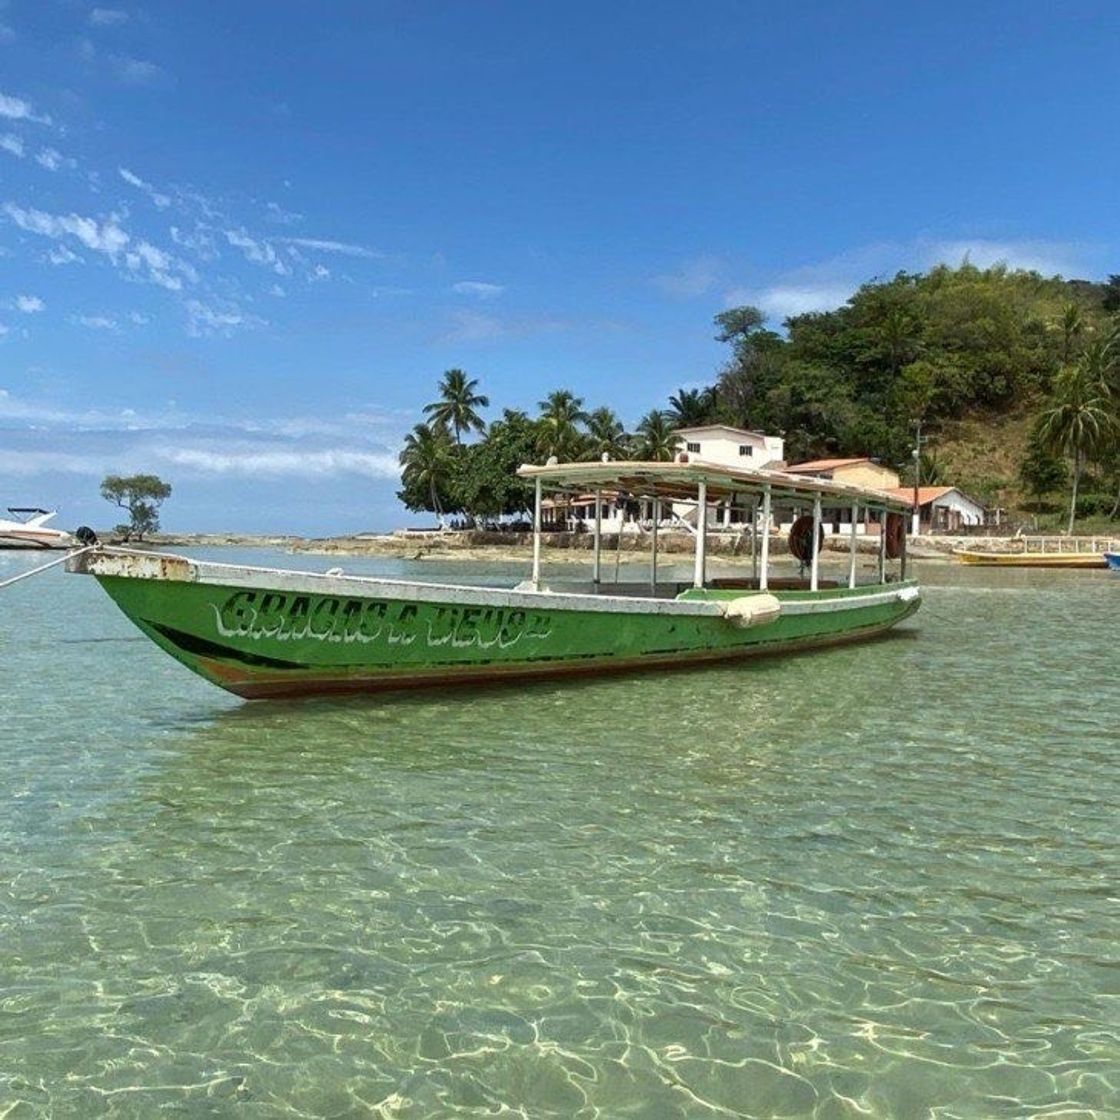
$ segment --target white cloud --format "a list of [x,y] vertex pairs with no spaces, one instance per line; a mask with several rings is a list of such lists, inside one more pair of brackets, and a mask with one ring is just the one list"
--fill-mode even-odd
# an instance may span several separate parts
[[0,117],[15,120],[24,120],[37,123],[50,124],[50,117],[44,114],[37,114],[30,103],[20,98],[0,93]]
[[144,180],[126,168],[120,167],[117,171],[123,180],[146,194],[157,208],[164,209],[171,205],[171,200],[169,196],[158,191]]
[[150,317],[134,311],[129,313],[129,320],[135,325],[144,325],[150,322]]
[[25,154],[24,142],[21,138],[13,134],[0,135],[0,149],[18,158],[23,158]]
[[45,169],[53,172],[65,167],[76,167],[76,160],[64,156],[54,148],[47,147],[40,150],[35,158],[37,163]]
[[461,294],[475,296],[481,299],[490,299],[502,294],[505,290],[504,286],[482,281],[462,281],[452,284],[452,291]]
[[115,331],[118,327],[117,321],[109,316],[101,315],[78,315],[72,321],[82,326],[90,329]]
[[169,448],[163,456],[171,463],[209,474],[278,478],[289,477],[325,477],[341,475],[357,475],[374,478],[397,479],[400,471],[397,455],[388,451],[368,451],[342,448],[311,450],[279,448],[260,449],[252,446],[234,450],[224,444],[221,450],[202,448]]
[[1012,241],[974,240],[961,239],[924,244],[923,265],[927,267],[942,263],[956,267],[966,261],[979,268],[986,269],[998,264],[1006,264],[1009,268],[1035,271],[1045,276],[1062,275],[1066,277],[1075,276],[1082,270],[1077,261],[1080,254],[1078,246],[1064,243],[1035,240]]
[[330,270],[321,264],[317,264],[313,270],[308,275],[308,280],[313,282],[318,281],[322,281],[330,278],[331,274]]
[[58,245],[51,248],[48,253],[47,260],[53,265],[61,265],[76,262],[82,263],[82,258],[77,255],[64,245]]
[[307,249],[365,258],[383,258],[384,254],[359,245],[330,240],[307,238],[279,238],[282,242]]
[[96,7],[91,10],[89,17],[89,24],[96,26],[113,26],[127,22],[130,17],[126,10]]
[[68,215],[54,215],[35,209],[25,209],[8,202],[3,208],[5,214],[23,230],[59,240],[67,236],[74,237],[90,250],[102,253],[115,260],[130,241],[129,235],[121,228],[115,215],[102,220],[84,217],[72,213]]
[[673,298],[684,299],[694,298],[710,292],[719,282],[726,270],[722,261],[712,256],[702,256],[684,264],[676,271],[653,277],[652,283],[665,294]]
[[280,284],[273,284],[270,290],[271,295],[277,298],[283,298],[287,295],[285,290]]
[[[55,215],[6,203],[3,212],[21,229],[60,241],[71,236],[92,251],[104,254],[115,265],[123,265],[127,275],[141,278],[169,290],[178,291],[183,287],[182,277],[196,283],[199,275],[189,263],[175,258],[146,241],[136,241],[120,226],[116,214],[104,219],[89,218],[75,214]],[[51,254],[51,263],[65,263],[74,258]]]
[[188,317],[186,332],[193,337],[207,337],[215,335],[227,336],[239,329],[255,328],[267,325],[265,320],[243,312],[233,304],[218,308],[207,305],[196,299],[186,300],[185,307]]
[[243,229],[226,229],[224,233],[228,243],[232,246],[241,249],[247,260],[270,268],[280,275],[287,275],[291,272],[289,266],[279,258],[271,244],[266,241],[258,241],[253,238]]
[[302,221],[304,216],[302,214],[288,210],[275,202],[269,201],[266,205],[267,216],[270,220],[279,224],[288,225],[293,225]]
[[149,61],[123,55],[112,54],[107,59],[112,74],[120,84],[135,86],[153,86],[167,77],[166,72],[159,66]]
[[0,337],[6,336],[9,332],[10,328],[0,322]]
[[756,306],[765,313],[770,320],[779,322],[789,317],[816,311],[832,310],[844,304],[858,285],[826,284],[777,285],[759,290],[736,289],[726,294],[725,301],[728,306],[747,304]]
[[6,304],[9,308],[25,314],[30,314],[40,312],[45,309],[45,303],[40,297],[23,294],[20,294]]

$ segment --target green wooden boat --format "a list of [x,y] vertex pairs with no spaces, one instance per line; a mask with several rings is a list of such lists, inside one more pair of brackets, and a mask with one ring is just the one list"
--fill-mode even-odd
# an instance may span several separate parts
[[[92,574],[127,616],[160,647],[204,678],[247,699],[417,689],[713,664],[827,646],[879,635],[918,609],[920,589],[905,577],[905,538],[903,532],[899,572],[888,571],[891,533],[881,532],[877,582],[860,586],[856,581],[856,513],[871,510],[884,520],[907,509],[888,495],[822,480],[797,478],[773,471],[734,470],[702,462],[654,463],[603,463],[524,466],[519,473],[536,481],[533,569],[530,579],[512,588],[450,585],[213,563],[162,553],[98,545],[71,559],[70,570]],[[688,501],[707,514],[712,503],[746,500],[767,526],[777,505],[813,505],[813,529],[819,528],[825,507],[851,509],[853,530],[847,582],[819,579],[819,535],[812,532],[807,579],[771,580],[768,560],[769,532],[761,533],[749,578],[706,581],[707,516],[697,516],[695,575],[690,587],[662,582],[657,577],[657,528],[662,510]],[[651,570],[648,582],[610,585],[601,582],[602,539],[595,519],[592,581],[577,587],[546,586],[541,579],[541,510],[544,491],[555,493],[595,492],[598,511],[602,492],[625,493],[652,504]]]

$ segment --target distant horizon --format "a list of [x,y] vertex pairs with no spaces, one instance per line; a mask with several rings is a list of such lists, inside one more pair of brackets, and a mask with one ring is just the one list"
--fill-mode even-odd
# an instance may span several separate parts
[[557,387],[615,410],[629,426],[680,388],[710,383],[728,350],[713,338],[712,317],[731,306],[754,303],[776,328],[789,315],[838,307],[863,281],[966,259],[1097,281],[1120,269],[1112,190],[1119,158],[1107,113],[1120,19],[1116,5],[1090,0],[1075,15],[1001,2],[910,11],[876,3],[790,12],[718,0],[698,12],[668,3],[603,8],[580,0],[560,10],[502,2],[480,8],[341,2],[325,14],[298,6],[192,4],[48,5],[9,0],[0,16],[0,505],[45,504],[67,525],[110,521],[97,487],[105,473],[156,472],[175,488],[162,516],[169,531],[289,534],[385,531],[417,520],[396,501],[398,448],[448,367],[467,369],[494,406],[527,409]]

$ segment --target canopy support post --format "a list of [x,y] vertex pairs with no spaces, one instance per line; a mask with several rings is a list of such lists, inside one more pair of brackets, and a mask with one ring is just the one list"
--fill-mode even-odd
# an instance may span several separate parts
[[758,575],[757,534],[759,511],[757,497],[752,500],[751,543],[752,581],[757,581]]
[[878,567],[879,584],[886,584],[886,543],[887,521],[888,514],[885,508],[880,511],[880,523]]
[[900,579],[905,580],[907,575],[908,561],[908,536],[905,516],[902,518],[903,524],[901,539],[900,568]]
[[760,590],[765,591],[768,587],[768,575],[771,509],[771,484],[765,483],[763,491],[762,518],[761,566],[759,585]]
[[858,502],[853,502],[851,510],[850,550],[848,583],[849,589],[854,589],[856,585],[857,543],[857,527],[859,506]]
[[707,480],[701,480],[698,485],[697,524],[697,535],[695,552],[694,587],[703,588],[705,580],[706,555]]
[[596,489],[595,494],[593,537],[593,582],[597,593],[601,580],[601,541],[602,519],[602,489]]
[[538,476],[535,481],[533,537],[532,584],[534,590],[540,590],[541,564],[542,507],[542,479]]
[[819,491],[814,495],[810,580],[810,591],[817,591],[819,583],[819,538],[822,518],[821,497]]
[[650,576],[652,597],[657,597],[658,567],[658,530],[661,513],[660,498],[653,498],[653,514],[651,560]]

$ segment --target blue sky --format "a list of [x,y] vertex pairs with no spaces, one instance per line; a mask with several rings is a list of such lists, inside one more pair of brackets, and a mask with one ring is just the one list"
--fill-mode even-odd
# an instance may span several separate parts
[[758,303],[777,326],[788,313],[839,305],[863,280],[964,257],[1093,279],[1120,270],[1118,219],[1120,5],[1105,2],[771,3],[205,3],[0,0],[0,504],[57,504],[63,524],[114,520],[96,489],[105,472],[155,471],[175,486],[162,518],[167,529],[318,533],[392,527],[410,520],[395,502],[397,448],[448,366],[478,376],[495,406],[533,407],[549,390],[563,386],[634,421],[681,386],[709,381],[723,357],[710,320],[728,305]]

